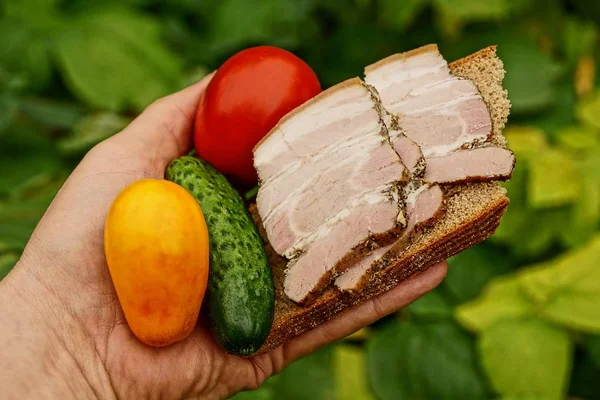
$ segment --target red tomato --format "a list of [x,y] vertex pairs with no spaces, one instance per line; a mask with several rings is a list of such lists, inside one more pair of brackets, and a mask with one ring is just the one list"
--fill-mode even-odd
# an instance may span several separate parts
[[304,61],[287,51],[275,47],[261,46],[244,50],[236,54],[226,61],[217,72],[209,84],[200,102],[196,117],[195,132],[195,147],[199,157],[207,161],[224,174],[232,175],[244,184],[256,184],[257,176],[253,164],[253,148],[277,123],[283,116],[321,91],[320,83],[315,73]]

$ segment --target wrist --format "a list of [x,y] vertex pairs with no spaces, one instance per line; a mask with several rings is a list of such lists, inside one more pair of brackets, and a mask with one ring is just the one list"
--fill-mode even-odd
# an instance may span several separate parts
[[115,398],[108,378],[94,344],[74,318],[60,305],[60,301],[30,275],[25,265],[18,265],[0,284],[0,368],[3,372],[0,376],[0,385],[6,398],[74,399],[85,398]]

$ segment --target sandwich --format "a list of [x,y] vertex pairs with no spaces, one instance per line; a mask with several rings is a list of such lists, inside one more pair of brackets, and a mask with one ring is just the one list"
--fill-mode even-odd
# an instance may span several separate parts
[[511,103],[502,85],[505,71],[493,45],[448,65],[434,44],[391,56],[365,68],[364,79],[354,78],[331,87],[288,114],[254,147],[254,163],[260,182],[256,202],[250,205],[250,211],[264,241],[275,284],[276,297],[274,322],[268,338],[256,354],[268,351],[395,286],[400,282],[484,240],[493,234],[510,202],[500,181],[510,179],[516,160],[501,133],[507,121]]

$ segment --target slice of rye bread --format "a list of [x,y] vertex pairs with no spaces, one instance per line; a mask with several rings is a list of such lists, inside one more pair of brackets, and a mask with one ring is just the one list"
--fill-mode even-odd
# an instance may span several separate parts
[[[342,293],[332,286],[307,307],[301,307],[286,298],[283,288],[286,260],[273,251],[267,240],[255,204],[250,205],[251,213],[266,243],[266,249],[273,274],[276,292],[275,317],[270,335],[256,354],[260,354],[275,348],[295,337],[333,318],[342,312],[390,289],[402,281],[425,270],[429,267],[454,255],[484,240],[493,234],[509,202],[505,189],[498,182],[486,183],[468,183],[449,187],[446,214],[430,227],[416,235],[401,256],[373,275],[368,285],[358,293],[346,292]],[[506,91],[502,87],[502,81],[505,73],[502,61],[496,57],[496,47],[492,46],[449,64],[452,74],[472,80],[480,90],[491,114],[493,129],[492,143],[504,145],[505,141],[501,134],[508,117],[510,106]]]

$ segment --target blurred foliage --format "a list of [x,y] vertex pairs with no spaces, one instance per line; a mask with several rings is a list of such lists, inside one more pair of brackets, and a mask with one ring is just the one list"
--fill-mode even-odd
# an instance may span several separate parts
[[254,391],[240,393],[236,399],[468,399],[541,400],[574,397],[591,400],[600,398],[600,214],[600,92],[597,79],[600,2],[593,0],[70,0],[3,0],[0,4],[0,279],[12,269],[36,224],[71,170],[88,149],[123,128],[139,111],[156,98],[193,83],[241,48],[261,44],[283,46],[306,60],[315,69],[325,87],[361,73],[364,66],[393,53],[436,41],[449,61],[495,43],[507,71],[505,82],[513,106],[506,136],[519,161],[513,179],[506,184],[512,203],[493,239],[451,259],[448,276],[441,286],[401,312],[346,340],[301,359]]

